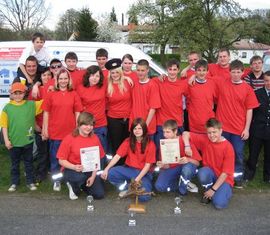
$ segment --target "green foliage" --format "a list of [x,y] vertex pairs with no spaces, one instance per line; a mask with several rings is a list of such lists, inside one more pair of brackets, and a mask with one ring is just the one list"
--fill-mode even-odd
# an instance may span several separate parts
[[116,22],[117,23],[118,22],[117,17],[115,12],[115,8],[113,6],[112,11],[110,14],[110,22]]
[[83,8],[80,12],[79,10],[78,19],[76,22],[76,34],[75,36],[76,40],[85,41],[95,41],[97,36],[97,28],[98,24],[92,17],[92,15],[89,9],[90,8]]

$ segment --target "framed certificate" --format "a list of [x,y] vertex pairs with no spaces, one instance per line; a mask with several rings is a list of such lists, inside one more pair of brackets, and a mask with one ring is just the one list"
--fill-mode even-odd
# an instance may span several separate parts
[[176,139],[161,139],[160,142],[161,162],[165,164],[169,164],[178,163],[179,160],[181,156],[180,155],[180,151],[179,140],[178,138]]
[[80,151],[81,163],[83,167],[83,171],[81,172],[89,172],[97,170],[100,170],[100,155],[99,146],[92,146],[94,147],[81,148]]

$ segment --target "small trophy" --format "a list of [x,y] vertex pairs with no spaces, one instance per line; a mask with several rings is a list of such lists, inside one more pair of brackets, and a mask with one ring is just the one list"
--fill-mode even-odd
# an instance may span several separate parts
[[94,200],[92,195],[89,195],[89,197],[88,195],[86,199],[89,204],[87,206],[87,211],[89,212],[93,212],[94,210],[94,205],[92,205],[93,200]]
[[129,217],[128,226],[131,227],[136,226],[136,221],[134,217],[135,212],[133,211],[128,211],[129,215]]
[[181,198],[179,197],[175,197],[176,208],[175,206],[174,210],[174,214],[179,215],[177,214],[181,214],[181,208],[179,207],[181,200]]

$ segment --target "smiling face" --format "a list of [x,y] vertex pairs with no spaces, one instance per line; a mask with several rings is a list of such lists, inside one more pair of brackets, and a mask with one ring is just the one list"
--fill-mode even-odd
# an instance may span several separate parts
[[167,68],[167,70],[169,79],[174,80],[176,79],[179,72],[179,67],[178,69],[177,65],[173,65]]
[[79,131],[80,135],[84,136],[85,137],[89,136],[89,135],[93,130],[94,126],[93,128],[93,125],[87,124],[83,124],[79,126]]
[[217,128],[213,127],[209,127],[208,129],[207,127],[207,135],[210,141],[214,143],[217,143],[221,141],[222,139],[222,129]]
[[114,83],[116,83],[120,80],[121,76],[121,75],[118,68],[116,69],[114,69],[110,70],[110,77]]
[[41,78],[42,82],[43,85],[47,83],[51,78],[52,80],[52,74],[49,70],[41,74]]
[[35,61],[27,60],[25,64],[25,68],[26,72],[30,77],[34,77],[36,75],[37,71],[37,62]]
[[201,80],[205,80],[206,78],[207,70],[208,69],[204,67],[200,67],[196,69],[196,73],[195,73],[197,78]]
[[65,89],[66,91],[69,83],[69,77],[67,72],[62,72],[64,73],[59,74],[58,81],[58,85],[60,90],[64,91]]
[[93,86],[98,84],[100,80],[100,72],[98,71],[94,74],[90,74],[89,79],[90,86]]
[[34,40],[33,44],[35,52],[36,51],[40,51],[41,49],[44,45],[45,41],[41,39],[38,37]]
[[133,133],[137,139],[138,139],[142,138],[143,134],[143,130],[141,125],[139,123],[138,125],[134,127],[133,132]]
[[222,51],[218,53],[218,64],[222,67],[228,67],[229,65],[230,60],[230,56],[227,51]]
[[18,103],[22,101],[24,99],[25,93],[25,92],[20,91],[16,91],[12,93],[11,92],[12,100]]
[[66,59],[65,62],[66,65],[68,70],[70,71],[74,71],[76,69],[77,63],[78,61],[75,59]]

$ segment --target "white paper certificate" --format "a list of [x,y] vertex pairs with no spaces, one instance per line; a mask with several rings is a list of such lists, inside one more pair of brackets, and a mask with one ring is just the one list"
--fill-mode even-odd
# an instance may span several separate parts
[[83,171],[81,172],[89,172],[97,170],[100,170],[100,155],[99,146],[92,146],[94,147],[81,148],[80,151],[81,163],[83,167]]
[[180,151],[179,140],[178,138],[176,139],[161,139],[160,141],[160,145],[161,159],[162,163],[167,164],[171,164],[176,163],[179,161],[180,157]]

